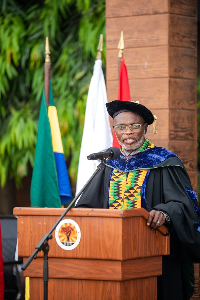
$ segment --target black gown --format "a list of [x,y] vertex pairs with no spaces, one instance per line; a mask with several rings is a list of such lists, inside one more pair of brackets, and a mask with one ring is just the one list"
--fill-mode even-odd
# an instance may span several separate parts
[[[170,256],[163,256],[163,275],[158,277],[158,300],[181,300],[190,299],[193,292],[193,283],[194,279],[193,272],[193,265],[192,261],[199,261],[200,255],[199,250],[200,238],[197,230],[198,226],[198,217],[193,203],[197,204],[196,200],[192,200],[187,191],[192,191],[192,186],[182,163],[179,158],[174,155],[167,155],[164,159],[156,160],[157,164],[151,164],[151,168],[148,166],[149,174],[145,189],[145,210],[150,211],[153,209],[166,211],[170,217],[171,222],[167,227],[170,232]],[[87,189],[82,195],[75,207],[98,208],[109,208],[108,199],[108,191],[111,171],[119,163],[107,161],[105,168],[98,173]],[[143,151],[147,153],[157,153],[155,148]],[[134,155],[134,159],[138,162],[143,154]],[[129,166],[126,171],[133,168]],[[149,165],[150,155],[147,160]],[[165,149],[168,153],[170,152]]]

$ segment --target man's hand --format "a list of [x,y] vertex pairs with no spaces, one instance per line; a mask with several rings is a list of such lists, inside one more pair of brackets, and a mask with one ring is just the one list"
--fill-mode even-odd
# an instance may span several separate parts
[[165,223],[165,217],[160,211],[152,210],[149,215],[149,217],[147,222],[147,226],[148,226],[155,230],[157,229]]

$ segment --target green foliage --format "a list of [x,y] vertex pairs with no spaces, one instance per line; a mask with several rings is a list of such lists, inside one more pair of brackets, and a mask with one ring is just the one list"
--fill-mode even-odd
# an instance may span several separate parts
[[68,163],[68,169],[71,181],[74,187],[76,181],[78,161],[83,127],[86,101],[88,89],[93,70],[100,34],[105,32],[105,0],[40,0],[36,1],[14,0],[2,0],[0,4],[0,64],[1,68],[0,93],[0,183],[3,187],[8,177],[15,178],[16,185],[19,186],[22,178],[27,175],[29,163],[33,166],[40,102],[44,84],[45,38],[49,37],[51,56],[51,72],[55,103],[57,107],[65,156]]

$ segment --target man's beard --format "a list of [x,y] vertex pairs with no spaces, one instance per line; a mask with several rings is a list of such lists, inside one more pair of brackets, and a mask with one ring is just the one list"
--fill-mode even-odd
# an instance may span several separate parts
[[136,150],[140,150],[139,149],[143,144],[145,140],[145,129],[141,138],[135,145],[130,148],[126,146],[118,140],[119,144],[121,145],[123,149],[129,152],[131,151],[135,151],[136,153]]

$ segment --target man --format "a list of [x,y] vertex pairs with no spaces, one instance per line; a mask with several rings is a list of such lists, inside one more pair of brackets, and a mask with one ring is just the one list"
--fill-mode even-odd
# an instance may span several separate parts
[[117,100],[106,104],[109,115],[113,118],[113,127],[120,145],[122,146],[120,158],[113,160],[107,159],[105,169],[99,172],[85,192],[81,197],[76,206],[87,207],[117,209],[144,208],[150,212],[147,225],[154,230],[163,225],[167,227],[170,232],[170,256],[163,256],[163,274],[158,279],[158,299],[175,300],[190,299],[193,293],[194,283],[194,277],[193,264],[188,252],[188,248],[195,245],[197,241],[198,218],[195,209],[198,210],[196,194],[193,190],[187,173],[180,159],[174,154],[166,149],[159,147],[155,147],[149,140],[145,139],[147,127],[154,122],[154,118],[151,112],[143,105],[131,102]]

